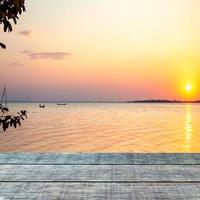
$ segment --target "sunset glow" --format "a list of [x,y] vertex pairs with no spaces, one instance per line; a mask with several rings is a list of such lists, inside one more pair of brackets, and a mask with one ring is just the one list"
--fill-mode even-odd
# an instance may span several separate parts
[[[200,0],[194,0],[83,0],[61,0],[57,1],[43,0],[28,0],[26,6],[27,12],[21,16],[18,24],[12,33],[6,33],[0,32],[2,42],[6,43],[8,48],[0,53],[0,86],[7,84],[9,100],[70,100],[79,101],[83,100],[102,101],[123,101],[135,99],[178,99],[185,100],[187,97],[186,93],[192,93],[190,99],[200,99],[200,81],[199,77],[200,69],[199,51],[200,47]],[[190,80],[195,84],[185,86]]]
[[191,84],[187,84],[185,88],[187,92],[189,92],[193,89],[192,88]]

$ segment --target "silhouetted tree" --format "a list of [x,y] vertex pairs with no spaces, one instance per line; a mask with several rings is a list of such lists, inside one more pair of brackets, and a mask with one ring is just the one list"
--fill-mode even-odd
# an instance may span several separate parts
[[[1,25],[2,23],[4,32],[12,32],[13,28],[12,27],[11,21],[15,22],[13,23],[16,24],[17,24],[17,20],[20,18],[18,16],[22,14],[22,12],[25,12],[25,0],[0,0],[0,23]],[[2,103],[1,101],[0,108],[0,128],[2,125],[3,130],[6,131],[6,129],[10,127],[15,127],[15,129],[18,125],[21,126],[21,120],[24,120],[24,118],[27,118],[27,112],[24,110],[21,111],[17,113],[18,114],[14,116],[10,114],[8,114],[9,110],[7,107],[2,105]],[[2,43],[0,43],[0,47],[4,49],[6,48],[6,45]],[[2,98],[3,100],[3,95]]]
[[[15,25],[16,23],[17,25],[18,16],[22,14],[22,12],[25,12],[25,0],[0,0],[0,24],[3,24],[3,28],[4,32],[12,32],[13,28],[12,27],[11,21],[13,21]],[[4,49],[6,48],[6,45],[2,43],[0,43],[0,47]]]
[[18,115],[13,115],[9,113],[9,110],[7,106],[7,97],[6,86],[4,86],[4,87],[0,104],[0,127],[2,126],[4,133],[9,127],[13,127],[16,128],[17,126],[21,126],[21,120],[25,120],[23,119],[27,118],[27,111],[25,110],[21,110],[21,111],[16,114]]
[[0,118],[0,128],[2,125],[2,127],[4,131],[5,132],[9,127],[13,127],[16,128],[17,126],[21,126],[21,120],[25,120],[23,119],[27,118],[27,111],[23,110],[17,113],[17,115],[13,116],[14,115],[10,115],[6,114],[6,115],[3,114],[9,112],[9,109],[4,107],[0,108],[0,112],[1,110],[2,116]]

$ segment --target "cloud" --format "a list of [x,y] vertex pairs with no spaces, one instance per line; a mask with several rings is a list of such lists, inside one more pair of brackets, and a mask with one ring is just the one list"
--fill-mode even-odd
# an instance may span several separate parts
[[22,52],[21,53],[26,55],[30,57],[30,59],[35,59],[33,60],[40,59],[49,59],[58,60],[62,60],[66,59],[66,58],[71,56],[72,54],[68,52],[32,52],[28,50],[26,50]]
[[13,66],[18,67],[25,65],[24,64],[17,62],[12,62],[14,63],[10,63],[9,66]]
[[31,30],[26,30],[18,32],[18,34],[23,36],[27,37],[31,35]]
[[25,50],[20,53],[25,54],[30,54],[32,52],[28,50]]

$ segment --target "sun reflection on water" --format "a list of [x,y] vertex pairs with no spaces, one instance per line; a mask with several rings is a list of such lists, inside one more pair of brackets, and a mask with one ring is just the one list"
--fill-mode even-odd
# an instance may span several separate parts
[[187,152],[189,152],[191,149],[192,132],[193,131],[192,122],[191,109],[191,105],[187,105],[186,107],[185,116],[185,138],[184,147]]

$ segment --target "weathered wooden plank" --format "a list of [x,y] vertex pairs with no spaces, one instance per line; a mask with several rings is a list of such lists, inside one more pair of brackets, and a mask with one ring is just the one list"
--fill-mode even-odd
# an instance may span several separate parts
[[200,166],[198,165],[188,166],[190,165],[125,165],[86,165],[28,165],[0,165],[0,182],[13,181],[59,181],[61,182],[66,181],[81,182],[85,181],[86,182],[90,181],[95,182],[158,182],[200,182]]
[[193,154],[144,154],[140,154],[125,153],[127,154],[106,153],[90,154],[92,153],[85,154],[87,153],[76,154],[54,153],[0,153],[0,164],[51,164],[80,165],[78,164],[85,165],[97,165],[95,164],[103,165],[107,165],[105,164],[112,165],[135,165],[139,164],[150,165],[159,164],[157,165],[166,164],[170,165],[196,164],[200,164],[200,154],[197,153]]
[[83,200],[112,200],[110,199],[119,200],[131,200],[148,200],[159,199],[168,200],[172,199],[181,200],[186,199],[195,200],[200,199],[200,184],[139,184],[127,183],[123,184],[115,183],[43,183],[0,183],[0,199],[35,199],[42,200],[46,199],[51,200],[59,199],[76,200],[78,199]]

